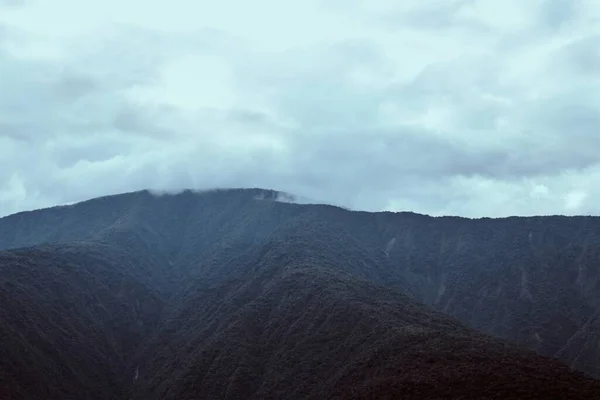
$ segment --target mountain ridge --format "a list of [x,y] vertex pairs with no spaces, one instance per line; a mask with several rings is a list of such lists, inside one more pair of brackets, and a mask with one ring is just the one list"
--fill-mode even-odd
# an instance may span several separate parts
[[[143,332],[134,324],[102,330],[102,340],[111,344],[116,371],[126,371],[110,397],[91,397],[84,386],[80,395],[96,398],[198,398],[200,390],[222,398],[236,398],[246,391],[261,399],[297,389],[297,395],[354,398],[404,387],[444,396],[434,388],[443,381],[448,387],[448,398],[469,398],[464,385],[469,376],[489,398],[511,398],[509,390],[548,394],[535,381],[556,380],[565,395],[578,390],[565,382],[577,382],[594,397],[597,385],[554,361],[500,342],[484,333],[566,361],[571,366],[596,376],[600,354],[589,355],[598,336],[595,319],[599,309],[600,220],[590,217],[527,217],[496,219],[469,219],[458,217],[434,217],[413,213],[370,213],[321,204],[310,205],[276,201],[279,192],[260,189],[238,189],[157,196],[148,191],[101,197],[69,206],[22,213],[0,219],[0,251],[0,255],[20,253],[36,268],[60,268],[64,263],[86,269],[99,264],[81,283],[68,273],[68,293],[92,292],[107,287],[96,301],[126,319],[143,321]],[[312,343],[306,362],[322,364],[324,381],[312,393],[301,384],[319,378],[306,370],[294,372],[293,364],[274,367],[272,356],[263,360],[260,347],[298,362],[306,355],[295,350],[295,341],[262,342],[267,332],[279,332],[273,337],[286,338],[290,332],[268,324],[272,319],[284,327],[298,326],[303,337]],[[346,343],[345,352],[371,338],[381,345],[378,355],[391,351],[398,356],[386,358],[389,371],[378,370],[369,346],[364,348],[372,364],[356,360],[345,374],[330,356],[332,342]],[[442,339],[455,329],[465,340],[457,348],[450,339],[419,342],[413,347],[402,347],[402,343],[413,343],[404,318],[388,311],[393,303],[398,310],[416,310],[420,321],[437,320],[432,329]],[[20,281],[26,293],[49,289],[45,273]],[[13,293],[9,283],[17,279],[7,260],[0,267],[0,292]],[[498,378],[472,370],[474,361],[506,372]],[[414,374],[429,365],[440,369],[427,383]],[[148,299],[153,314],[140,317],[136,307],[141,298]],[[421,362],[411,375],[402,373],[405,356]],[[15,305],[15,313],[37,306],[40,298]],[[75,315],[102,321],[100,317],[79,306]],[[512,370],[533,375],[514,386]],[[359,378],[363,385],[351,390],[338,383]],[[308,328],[320,318],[328,321],[318,333]],[[57,327],[40,316],[38,324],[53,332]],[[485,380],[499,385],[495,393],[482,387]],[[94,354],[93,342],[83,342],[84,354]],[[255,383],[242,379],[245,374],[258,374]],[[123,293],[120,287],[140,287],[138,291]],[[126,357],[117,343],[129,343]],[[366,327],[352,335],[351,324]],[[397,300],[382,301],[388,291]],[[469,351],[469,345],[479,349],[480,357]],[[236,354],[236,345],[244,349],[241,359]],[[385,319],[393,319],[390,336]],[[250,342],[241,333],[255,332]],[[382,329],[368,333],[370,323]],[[332,314],[326,318],[319,305]],[[233,361],[243,366],[231,370]],[[304,381],[293,378],[298,372]],[[64,306],[57,297],[56,307]],[[274,377],[279,370],[283,380]]]
[[[177,196],[183,194],[203,195],[218,192],[231,192],[235,191],[252,192],[257,196],[257,200],[261,199],[265,200],[278,201],[278,196],[282,196],[282,203],[296,204],[301,205],[319,205],[333,207],[352,212],[375,214],[403,214],[421,216],[432,218],[445,218],[467,220],[491,220],[545,218],[600,218],[600,215],[584,214],[575,214],[577,215],[563,214],[509,215],[500,217],[488,217],[486,216],[474,217],[463,216],[451,214],[445,214],[435,215],[407,210],[397,211],[384,210],[376,211],[353,209],[324,201],[313,200],[295,195],[294,193],[273,189],[268,189],[257,187],[238,188],[236,187],[221,187],[223,188],[203,189],[185,189],[169,191],[150,189],[144,189],[127,192],[117,193],[94,197],[66,204],[54,205],[27,210],[20,211],[1,216],[0,219],[12,217],[54,209],[66,209],[86,203],[100,201],[127,196],[131,196],[147,194],[155,197],[172,196]],[[260,198],[261,195],[267,195],[263,198]],[[295,199],[300,199],[296,203]]]

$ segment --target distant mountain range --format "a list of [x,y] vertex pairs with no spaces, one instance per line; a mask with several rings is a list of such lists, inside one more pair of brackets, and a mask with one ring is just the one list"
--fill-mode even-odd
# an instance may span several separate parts
[[563,216],[491,219],[432,217],[406,212],[359,213],[264,189],[233,189],[158,195],[144,191],[100,198],[72,205],[19,213],[0,220],[0,399],[495,399],[600,399],[600,337],[600,218]]

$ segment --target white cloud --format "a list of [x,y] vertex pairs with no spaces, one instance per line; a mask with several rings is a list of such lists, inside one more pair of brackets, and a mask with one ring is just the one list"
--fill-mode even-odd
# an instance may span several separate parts
[[487,215],[600,213],[597,199],[600,194],[600,124],[600,5],[590,0],[538,0],[497,2],[489,0],[417,1],[396,2],[380,0],[278,2],[273,0],[204,2],[185,0],[145,2],[138,0],[86,2],[72,0],[0,1],[0,215],[26,209],[75,201],[99,195],[146,188],[170,190],[185,188],[263,186],[358,209],[405,209],[434,214]]
[[572,210],[579,211],[583,204],[587,196],[587,193],[582,191],[573,191],[565,194],[565,206],[568,210]]

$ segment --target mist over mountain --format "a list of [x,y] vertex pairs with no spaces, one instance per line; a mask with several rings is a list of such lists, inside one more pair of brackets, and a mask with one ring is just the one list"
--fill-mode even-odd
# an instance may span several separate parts
[[411,213],[372,213],[351,211],[259,188],[156,195],[147,191],[98,198],[78,204],[16,214],[0,219],[0,374],[0,399],[140,399],[419,398],[590,398],[600,398],[600,382],[583,375],[600,376],[600,289],[600,219],[595,217],[543,217],[488,219],[433,217]]

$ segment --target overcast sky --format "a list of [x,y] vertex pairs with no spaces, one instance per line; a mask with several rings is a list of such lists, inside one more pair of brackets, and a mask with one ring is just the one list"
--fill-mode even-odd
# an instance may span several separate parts
[[0,0],[0,215],[144,188],[175,190],[184,188],[257,187],[277,189],[358,210],[408,210],[436,215],[491,216],[547,214],[600,214],[600,0],[221,0]]

